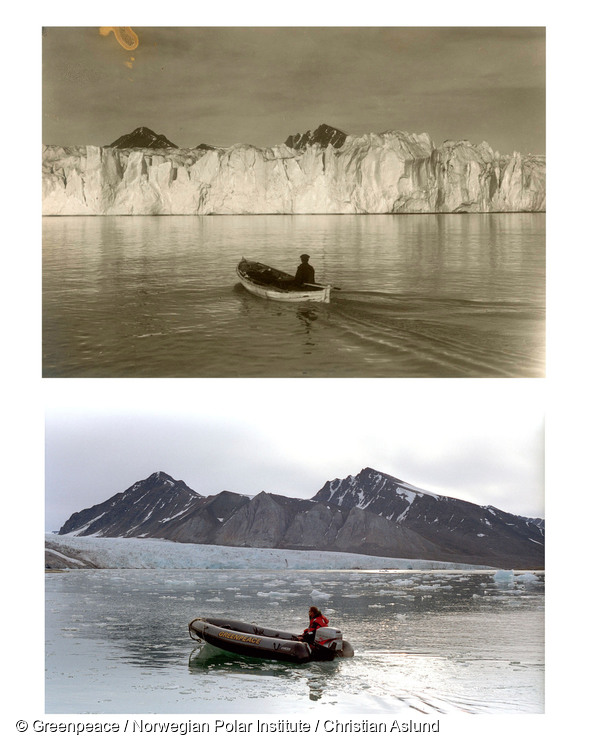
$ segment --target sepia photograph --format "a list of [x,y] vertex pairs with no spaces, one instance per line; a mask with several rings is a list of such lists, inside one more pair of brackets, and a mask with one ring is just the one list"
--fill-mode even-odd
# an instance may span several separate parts
[[270,27],[109,27],[45,26],[42,30],[42,107],[43,377],[338,378],[488,378],[543,377],[545,373],[545,251],[546,168],[545,161],[545,27],[453,26],[299,26]]

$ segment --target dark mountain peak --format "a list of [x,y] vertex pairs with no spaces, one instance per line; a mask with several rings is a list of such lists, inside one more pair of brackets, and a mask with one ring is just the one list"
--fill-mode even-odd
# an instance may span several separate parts
[[396,477],[368,466],[359,471],[356,475],[349,475],[342,479],[340,477],[331,482],[379,482],[383,480],[399,484],[410,485]]
[[315,131],[308,131],[303,134],[298,133],[294,135],[290,135],[285,142],[287,146],[297,150],[301,150],[311,145],[316,144],[324,148],[331,144],[335,148],[340,148],[346,140],[347,134],[340,130],[325,124],[321,124]]
[[184,481],[175,479],[170,475],[162,471],[156,471],[146,478],[138,481],[125,491],[125,495],[137,490],[142,489],[148,491],[159,488],[165,490],[174,489],[186,489],[190,491]]
[[383,479],[409,487],[424,493],[428,493],[420,489],[397,477],[376,469],[369,467],[364,467],[355,478],[366,478],[379,480]]
[[153,149],[176,148],[178,147],[171,142],[162,134],[157,134],[146,127],[138,127],[130,133],[122,136],[108,146],[120,149],[147,148]]
[[204,506],[211,508],[213,512],[221,514],[236,509],[241,505],[250,502],[250,497],[234,492],[225,490],[208,497],[204,500]]
[[496,560],[502,555],[534,555],[534,565],[543,565],[544,521],[519,517],[490,506],[483,506],[455,498],[438,495],[411,485],[399,479],[367,467],[357,474],[326,482],[311,501],[332,505],[349,513],[355,513],[360,510],[386,520],[393,525],[416,532],[422,537],[450,552],[459,551],[486,554]]
[[[359,476],[363,474],[378,474],[385,475],[382,471],[378,471],[368,466],[364,468],[359,472]],[[388,476],[386,477],[390,477],[392,476]]]
[[143,536],[153,529],[157,522],[164,524],[204,500],[202,496],[191,489],[181,480],[177,481],[163,471],[157,471],[146,478],[135,483],[124,492],[116,495],[102,503],[73,514],[62,527],[58,534],[74,533],[81,535],[116,536]]
[[379,481],[383,479],[394,482],[399,483],[405,483],[405,482],[395,477],[383,472],[370,467],[365,467],[355,476],[357,480],[367,480],[371,481],[374,480]]
[[156,471],[143,481],[140,482],[167,482],[174,483],[175,481],[171,476],[163,471]]
[[253,497],[251,499],[252,504],[255,505],[267,503],[278,503],[280,499],[288,500],[288,497],[283,496],[262,490]]
[[[208,497],[208,499],[214,500],[219,499],[223,499],[228,498],[233,496],[237,498],[241,494],[227,490],[223,490]],[[249,498],[247,495],[245,498]]]
[[356,475],[349,475],[342,479],[338,478],[327,482],[313,498],[314,501],[335,503],[338,507],[351,509],[356,506],[363,508],[375,507],[375,503],[380,509],[382,500],[386,500],[385,513],[403,511],[416,497],[428,496],[433,499],[441,500],[445,498],[413,486],[404,481],[370,467],[365,467]]

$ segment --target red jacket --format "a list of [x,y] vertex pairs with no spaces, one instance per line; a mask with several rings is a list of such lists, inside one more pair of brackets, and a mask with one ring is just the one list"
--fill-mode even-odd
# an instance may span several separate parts
[[315,632],[318,628],[328,626],[328,620],[324,615],[320,615],[313,618],[310,623],[308,628],[303,633],[310,633]]

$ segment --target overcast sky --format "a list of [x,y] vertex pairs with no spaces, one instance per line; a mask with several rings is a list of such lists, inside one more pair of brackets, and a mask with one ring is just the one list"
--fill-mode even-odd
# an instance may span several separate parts
[[[46,530],[58,529],[73,512],[101,502],[161,469],[205,496],[227,489],[251,495],[263,490],[298,498],[311,498],[329,480],[357,474],[363,467],[371,467],[428,490],[481,504],[487,504],[525,516],[543,516],[543,403],[539,381],[304,380],[300,397],[297,381],[234,380],[180,381],[107,381],[95,385],[91,382],[51,386],[46,413]],[[306,412],[298,413],[298,397],[306,401]]]
[[[148,127],[181,147],[193,147],[203,143],[226,146],[241,142],[261,147],[283,143],[289,134],[310,130],[325,122],[350,134],[396,130],[430,134],[437,145],[448,139],[467,139],[476,144],[485,140],[499,152],[545,153],[545,29],[541,27],[343,27],[351,16],[338,14],[340,27],[274,27],[171,27],[131,26],[137,37],[137,47],[128,50],[100,26],[45,26],[42,37],[43,143],[65,145],[84,144],[107,145],[141,125]],[[463,13],[469,25],[477,21],[476,15]],[[451,22],[459,24],[462,16],[457,10]]]

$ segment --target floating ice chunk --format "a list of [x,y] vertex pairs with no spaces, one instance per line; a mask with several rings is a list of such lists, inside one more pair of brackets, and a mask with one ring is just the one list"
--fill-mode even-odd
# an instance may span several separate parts
[[427,584],[414,587],[415,592],[416,591],[428,591],[438,589],[442,587],[443,585],[439,583],[433,583],[431,584]]
[[534,583],[540,580],[538,576],[530,572],[529,572],[515,576],[514,580],[517,582],[530,583]]
[[514,580],[514,570],[509,570],[500,569],[495,572],[493,577],[494,581],[498,583],[512,583]]
[[397,579],[390,582],[390,584],[394,585],[395,586],[408,586],[413,584],[414,580],[412,578],[409,578],[405,579]]
[[287,599],[294,596],[300,596],[289,592],[273,591],[267,592],[258,591],[257,594],[258,597],[277,599]]

